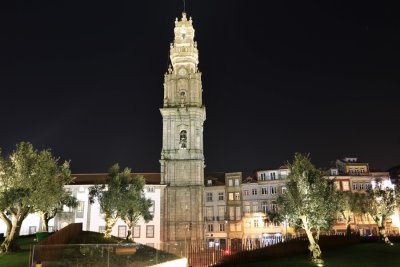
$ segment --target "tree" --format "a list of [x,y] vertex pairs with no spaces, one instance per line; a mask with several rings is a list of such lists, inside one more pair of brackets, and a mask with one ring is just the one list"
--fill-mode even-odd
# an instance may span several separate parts
[[95,185],[89,189],[90,201],[92,205],[97,198],[100,205],[101,209],[105,214],[105,219],[106,227],[104,235],[105,238],[111,238],[112,229],[119,217],[127,223],[129,228],[127,239],[131,233],[131,229],[137,222],[140,217],[143,217],[146,222],[153,218],[149,211],[151,204],[151,200],[146,200],[143,196],[144,178],[139,176],[131,178],[131,170],[127,167],[121,172],[118,164],[114,164],[110,169],[107,179],[105,180],[103,184]]
[[58,213],[62,211],[64,206],[75,208],[78,206],[78,200],[67,191],[62,190],[51,190],[54,192],[49,192],[49,199],[52,199],[46,204],[44,197],[36,206],[35,204],[35,209],[38,213],[40,217],[41,221],[41,231],[48,232],[48,225],[49,221],[55,217]]
[[0,218],[4,221],[7,226],[6,238],[0,247],[1,252],[15,251],[19,249],[16,239],[19,235],[20,228],[23,221],[29,213],[40,210],[41,203],[46,203],[49,207],[60,201],[57,196],[50,195],[57,190],[63,189],[64,185],[73,181],[69,169],[69,163],[67,162],[59,166],[58,159],[54,157],[49,149],[39,151],[34,149],[32,145],[28,142],[21,142],[16,145],[16,150],[12,152],[9,156],[5,158],[0,155],[0,211]]
[[390,182],[386,184],[382,180],[378,180],[374,181],[371,188],[368,189],[364,205],[367,212],[373,219],[377,223],[379,232],[380,239],[387,244],[392,245],[394,244],[388,239],[385,225],[387,220],[394,212],[396,208],[396,194],[394,187]]
[[324,177],[324,173],[316,168],[311,162],[309,156],[296,153],[294,157],[293,163],[288,163],[289,169],[289,173],[286,184],[287,191],[277,199],[278,209],[284,216],[280,217],[287,217],[289,222],[292,226],[300,228],[304,230],[307,236],[309,243],[309,249],[311,253],[311,258],[312,262],[318,265],[323,264],[321,250],[318,244],[320,231],[323,229],[329,230],[335,220],[338,209],[338,193],[332,181]]
[[350,225],[352,217],[355,214],[362,214],[366,213],[365,208],[363,204],[364,194],[357,193],[349,191],[343,191],[339,192],[339,211],[341,215],[345,221],[346,225],[346,236],[352,235],[351,234],[351,227]]
[[149,211],[152,205],[152,201],[143,197],[143,189],[145,184],[145,180],[143,176],[136,176],[131,179],[130,184],[127,189],[125,196],[125,201],[118,209],[119,213],[121,217],[128,226],[128,233],[126,239],[134,241],[133,237],[132,232],[133,227],[137,224],[141,217],[146,223],[153,219],[153,214]]

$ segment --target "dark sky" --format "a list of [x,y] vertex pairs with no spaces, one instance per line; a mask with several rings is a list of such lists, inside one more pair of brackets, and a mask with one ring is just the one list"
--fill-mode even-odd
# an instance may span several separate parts
[[[200,55],[199,67],[203,74],[204,103],[207,111],[204,134],[206,171],[242,171],[247,175],[257,168],[274,168],[291,159],[295,152],[310,152],[314,163],[320,167],[326,167],[337,158],[353,156],[370,163],[371,168],[386,169],[400,163],[400,20],[397,8],[383,1],[269,1],[187,0],[187,13],[193,18]],[[30,141],[38,148],[51,148],[54,154],[64,159],[70,159],[73,172],[105,172],[115,161],[138,172],[158,172],[161,147],[161,116],[159,112],[163,96],[163,76],[167,68],[169,44],[173,39],[174,19],[182,12],[182,0],[138,1],[58,1],[18,1],[17,6],[1,7],[0,56],[0,146],[5,154],[9,153],[19,141]]]

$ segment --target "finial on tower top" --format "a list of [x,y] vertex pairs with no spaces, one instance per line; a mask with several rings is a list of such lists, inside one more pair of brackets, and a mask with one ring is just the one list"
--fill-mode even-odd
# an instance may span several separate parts
[[183,13],[186,13],[186,5],[185,0],[183,0]]
[[182,21],[187,21],[186,12],[182,12]]

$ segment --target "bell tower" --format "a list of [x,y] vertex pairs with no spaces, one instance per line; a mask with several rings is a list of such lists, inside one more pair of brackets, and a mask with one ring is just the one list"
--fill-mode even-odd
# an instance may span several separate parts
[[206,118],[206,113],[202,101],[202,89],[201,74],[198,69],[198,53],[197,44],[194,40],[195,31],[193,27],[191,18],[187,19],[185,11],[180,19],[175,21],[174,40],[170,45],[170,59],[172,63],[164,77],[164,93],[163,106],[160,110],[163,122],[162,148],[160,161],[161,169],[161,183],[167,185],[165,190],[164,201],[162,233],[163,241],[188,240],[196,240],[203,239],[204,234],[203,215],[204,167],[203,140],[203,124]]

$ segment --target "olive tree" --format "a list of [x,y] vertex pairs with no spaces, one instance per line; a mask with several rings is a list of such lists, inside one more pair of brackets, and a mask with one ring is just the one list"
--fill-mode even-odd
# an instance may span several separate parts
[[341,191],[339,194],[339,210],[340,214],[343,218],[346,224],[346,236],[349,236],[351,233],[351,226],[350,226],[352,218],[355,214],[362,214],[366,213],[365,206],[363,205],[364,201],[364,194],[362,193],[353,192],[349,191]]
[[152,201],[143,197],[143,189],[145,184],[145,180],[143,176],[135,176],[131,178],[130,183],[127,187],[125,195],[125,200],[123,204],[118,208],[118,212],[123,220],[128,226],[128,231],[126,239],[134,241],[132,231],[133,227],[137,224],[140,219],[143,219],[146,223],[153,219],[153,214],[149,211],[152,207]]
[[386,183],[384,181],[377,179],[379,180],[374,181],[371,187],[367,190],[366,195],[366,200],[364,204],[366,211],[373,219],[378,226],[379,234],[381,240],[387,244],[394,245],[388,238],[386,230],[386,222],[389,218],[394,212],[396,208],[396,191],[394,187],[390,182]]
[[110,168],[107,179],[101,184],[97,184],[89,189],[90,203],[93,204],[96,199],[99,203],[102,211],[105,215],[105,224],[106,222],[104,237],[107,238],[111,238],[112,229],[116,222],[119,218],[125,221],[129,226],[128,234],[130,234],[132,228],[137,222],[140,217],[144,217],[145,222],[152,219],[149,209],[151,205],[151,201],[144,198],[143,194],[144,178],[140,176],[131,177],[131,171],[128,167],[121,171],[118,164],[115,164]]
[[[0,247],[0,252],[5,252],[18,250],[17,238],[23,221],[29,213],[37,211],[44,211],[43,206],[46,205],[50,207],[62,201],[61,196],[65,194],[64,185],[70,183],[74,180],[70,175],[69,162],[65,162],[60,165],[58,159],[54,157],[49,149],[39,151],[33,148],[32,144],[28,142],[21,142],[16,145],[16,149],[7,157],[0,156],[0,217],[5,223],[7,227],[6,237]],[[52,193],[60,192],[56,194]]]
[[315,167],[311,162],[309,156],[298,153],[296,152],[293,163],[288,163],[289,173],[286,183],[286,192],[277,199],[278,211],[285,215],[291,225],[304,230],[308,239],[312,262],[319,265],[323,263],[321,250],[318,243],[321,229],[329,230],[335,221],[338,210],[338,200],[339,194],[332,181],[326,178],[323,172]]

